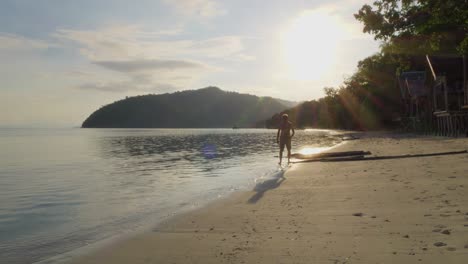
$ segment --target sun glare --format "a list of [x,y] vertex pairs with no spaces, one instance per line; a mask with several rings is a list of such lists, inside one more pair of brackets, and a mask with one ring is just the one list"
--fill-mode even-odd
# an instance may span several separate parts
[[316,154],[323,152],[329,149],[330,148],[322,147],[305,147],[301,149],[297,152],[303,155],[307,155]]
[[328,71],[336,60],[336,54],[338,46],[338,42],[344,33],[344,28],[340,24],[338,20],[325,10],[316,10],[302,13],[301,15],[292,21],[292,22],[282,35],[283,56],[287,69],[289,77],[296,80],[314,80],[318,79]]

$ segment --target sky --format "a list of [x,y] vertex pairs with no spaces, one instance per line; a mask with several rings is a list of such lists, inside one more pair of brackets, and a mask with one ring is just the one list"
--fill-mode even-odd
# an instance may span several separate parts
[[203,0],[77,0],[0,0],[0,113],[0,127],[77,127],[95,110],[102,106],[129,96],[164,93],[215,86],[225,90],[297,101],[317,99],[324,95],[323,87],[338,87],[345,78],[355,73],[357,62],[378,51],[379,44],[370,35],[362,33],[362,25],[352,17],[363,4],[373,2],[368,0],[233,0],[229,1]]

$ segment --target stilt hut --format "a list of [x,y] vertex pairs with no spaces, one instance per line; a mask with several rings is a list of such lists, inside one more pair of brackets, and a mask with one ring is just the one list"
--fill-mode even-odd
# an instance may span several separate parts
[[431,73],[432,83],[431,87],[434,122],[434,129],[436,134],[446,136],[468,136],[468,97],[467,66],[465,56],[432,56],[426,55],[426,61]]
[[398,79],[398,81],[405,111],[404,116],[402,120],[405,130],[424,132],[430,129],[432,116],[430,100],[430,92],[426,83],[426,71],[411,71],[401,73]]

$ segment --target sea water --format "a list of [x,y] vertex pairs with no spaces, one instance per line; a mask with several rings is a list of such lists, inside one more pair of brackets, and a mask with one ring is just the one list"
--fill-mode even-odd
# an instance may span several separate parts
[[[198,207],[218,197],[225,196],[235,190],[254,188],[255,181],[278,171],[278,146],[276,142],[276,130],[256,129],[73,129],[0,129],[0,263],[32,263],[88,245],[115,235],[124,230],[131,230],[150,224],[154,225],[166,218],[184,210]],[[321,130],[298,130],[293,140],[293,151],[301,147],[329,147],[340,142],[340,136],[333,131]]]

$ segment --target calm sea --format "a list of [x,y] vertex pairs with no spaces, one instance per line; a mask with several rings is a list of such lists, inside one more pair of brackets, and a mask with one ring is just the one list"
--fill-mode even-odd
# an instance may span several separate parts
[[[119,234],[123,230],[131,230],[156,223],[176,213],[199,206],[235,190],[253,188],[255,181],[278,171],[277,158],[276,131],[259,129],[75,129],[0,129],[0,263],[30,263],[49,258]],[[322,130],[302,130],[297,132],[293,142],[293,150],[302,147],[329,147],[342,141],[336,132]]]

